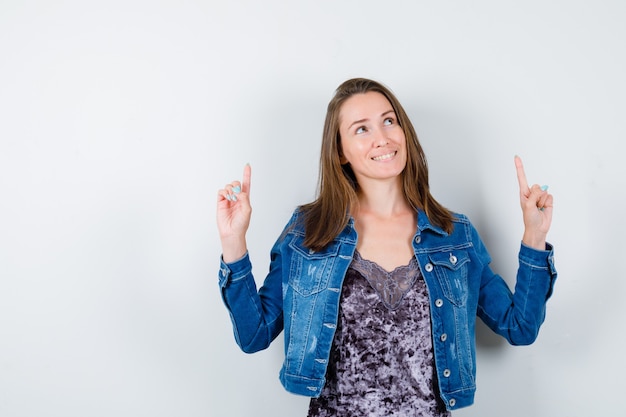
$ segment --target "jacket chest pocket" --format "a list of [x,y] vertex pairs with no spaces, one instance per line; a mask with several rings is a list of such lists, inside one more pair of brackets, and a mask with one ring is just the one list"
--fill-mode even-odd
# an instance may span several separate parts
[[438,281],[446,298],[454,304],[458,306],[463,306],[467,300],[468,292],[468,274],[469,266],[471,261],[466,251],[460,250],[455,250],[448,252],[443,252],[428,254]]
[[333,271],[333,267],[339,250],[339,243],[334,242],[322,251],[318,252],[310,250],[303,245],[304,236],[295,235],[289,245],[292,252],[288,283],[295,291],[304,296],[308,296],[316,294],[326,289]]

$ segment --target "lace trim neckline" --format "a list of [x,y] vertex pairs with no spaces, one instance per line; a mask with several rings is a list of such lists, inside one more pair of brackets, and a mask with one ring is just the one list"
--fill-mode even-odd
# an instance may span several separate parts
[[399,266],[392,271],[387,271],[375,262],[363,258],[356,249],[351,267],[362,275],[369,283],[379,296],[381,301],[388,309],[393,310],[397,309],[400,305],[404,297],[412,287],[420,274],[415,257],[411,258],[408,264]]

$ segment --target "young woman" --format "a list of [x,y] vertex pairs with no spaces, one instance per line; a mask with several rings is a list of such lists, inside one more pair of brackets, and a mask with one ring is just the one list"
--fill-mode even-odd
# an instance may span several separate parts
[[279,376],[287,391],[312,397],[308,416],[449,416],[449,410],[470,405],[475,394],[475,319],[477,315],[494,331],[516,345],[530,344],[536,339],[556,277],[551,246],[545,242],[552,218],[553,198],[543,186],[528,185],[520,158],[515,158],[524,226],[515,293],[511,292],[504,280],[489,268],[490,257],[475,228],[464,215],[451,212],[438,203],[430,193],[426,159],[409,118],[392,92],[380,83],[365,79],[351,79],[340,85],[329,104],[323,134],[318,199],[297,208],[272,249],[270,269],[262,287],[257,290],[247,252],[245,235],[250,221],[250,166],[245,166],[242,182],[234,181],[218,191],[217,220],[223,250],[219,278],[222,297],[230,313],[237,343],[246,353],[264,349],[284,330],[286,357]]

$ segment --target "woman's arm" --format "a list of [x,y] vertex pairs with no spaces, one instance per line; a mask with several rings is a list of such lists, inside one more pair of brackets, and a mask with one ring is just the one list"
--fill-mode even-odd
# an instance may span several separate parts
[[482,275],[480,293],[478,303],[478,315],[492,330],[506,338],[510,343],[518,345],[530,344],[536,339],[539,329],[545,318],[545,305],[552,292],[557,275],[554,265],[554,257],[551,245],[547,244],[546,239],[552,220],[553,198],[547,191],[547,187],[541,187],[536,184],[529,187],[526,178],[521,159],[516,155],[515,162],[519,186],[520,200],[525,228],[519,255],[519,264],[514,292],[510,291],[507,285],[499,275],[493,273],[489,267],[489,256],[476,231],[473,229],[476,253],[482,258],[485,265]]
[[280,256],[280,246],[278,242],[272,250],[272,260],[269,273],[262,287],[258,291],[252,271],[252,266],[247,252],[246,233],[249,226],[252,211],[249,198],[251,173],[250,165],[244,167],[242,182],[234,181],[218,191],[217,212],[217,222],[222,248],[222,258],[220,263],[219,282],[222,299],[229,312],[236,341],[244,352],[251,353],[267,348],[283,328],[282,297],[282,268]]

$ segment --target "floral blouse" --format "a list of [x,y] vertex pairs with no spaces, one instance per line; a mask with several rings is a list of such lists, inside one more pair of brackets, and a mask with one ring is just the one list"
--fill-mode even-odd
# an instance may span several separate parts
[[342,291],[338,321],[326,377],[326,383],[320,397],[311,399],[308,417],[394,416],[398,417],[421,416],[449,417],[450,413],[446,409],[438,394],[434,365],[428,292],[414,257],[407,266],[401,266],[389,273],[376,263],[363,259],[357,251],[345,278]]

